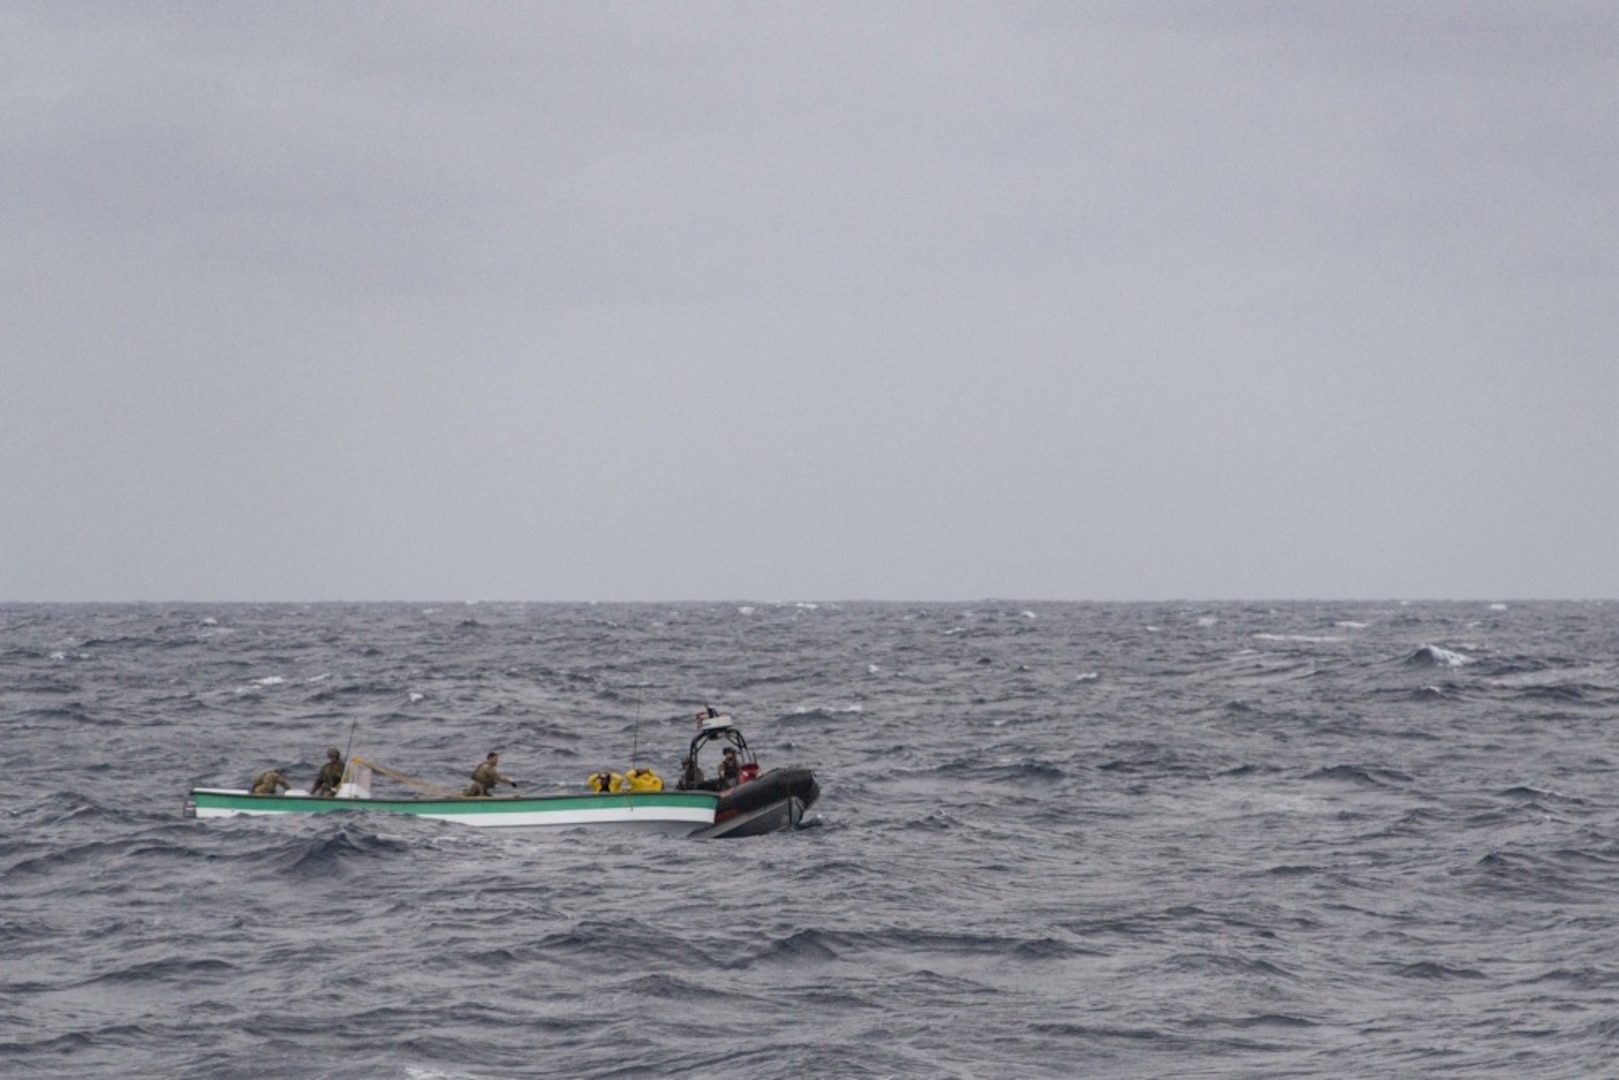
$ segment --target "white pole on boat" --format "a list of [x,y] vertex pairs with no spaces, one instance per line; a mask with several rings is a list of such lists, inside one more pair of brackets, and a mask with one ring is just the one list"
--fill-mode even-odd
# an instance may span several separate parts
[[639,717],[644,687],[638,686],[637,702],[632,729],[632,770],[638,770],[638,733]]
[[[343,773],[339,780],[338,789],[333,795],[339,797],[345,784],[351,784],[355,781],[354,769],[351,758],[352,745],[358,722],[356,718],[351,724],[351,729],[343,756]],[[354,796],[354,789],[350,787],[350,798]]]

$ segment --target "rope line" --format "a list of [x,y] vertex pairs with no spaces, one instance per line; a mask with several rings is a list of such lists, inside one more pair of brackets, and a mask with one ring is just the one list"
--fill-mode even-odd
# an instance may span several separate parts
[[461,792],[448,790],[407,775],[397,772],[356,755],[350,758],[344,774],[344,783],[350,782],[356,766],[363,766],[406,785],[439,798],[453,798],[460,797]]

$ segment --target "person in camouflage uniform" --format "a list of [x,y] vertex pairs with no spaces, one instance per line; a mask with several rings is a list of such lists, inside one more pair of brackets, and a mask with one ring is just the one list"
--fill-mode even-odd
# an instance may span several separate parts
[[330,797],[335,794],[342,782],[345,769],[345,764],[341,751],[334,747],[328,750],[328,760],[319,772],[310,791],[310,795]]
[[484,761],[477,766],[471,774],[472,783],[463,794],[468,797],[486,797],[492,794],[496,785],[501,782],[510,783],[515,789],[518,783],[498,770],[499,756],[497,752],[490,752]]
[[256,776],[251,787],[251,795],[278,795],[282,789],[289,790],[293,787],[280,771],[273,769],[268,769]]

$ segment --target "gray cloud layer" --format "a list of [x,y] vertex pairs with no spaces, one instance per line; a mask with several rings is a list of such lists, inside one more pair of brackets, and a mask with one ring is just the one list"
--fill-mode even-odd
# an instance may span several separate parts
[[1619,595],[1614,437],[1619,153],[1619,8],[1606,4],[539,4],[41,4],[0,9],[0,349],[0,599],[376,599],[1586,597]]

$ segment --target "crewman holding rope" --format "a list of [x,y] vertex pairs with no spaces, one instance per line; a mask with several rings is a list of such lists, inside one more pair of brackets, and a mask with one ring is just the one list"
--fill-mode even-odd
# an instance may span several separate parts
[[472,783],[463,794],[467,797],[487,797],[493,794],[495,786],[502,781],[516,788],[518,782],[498,771],[499,753],[491,751],[486,759],[475,768],[471,775]]

